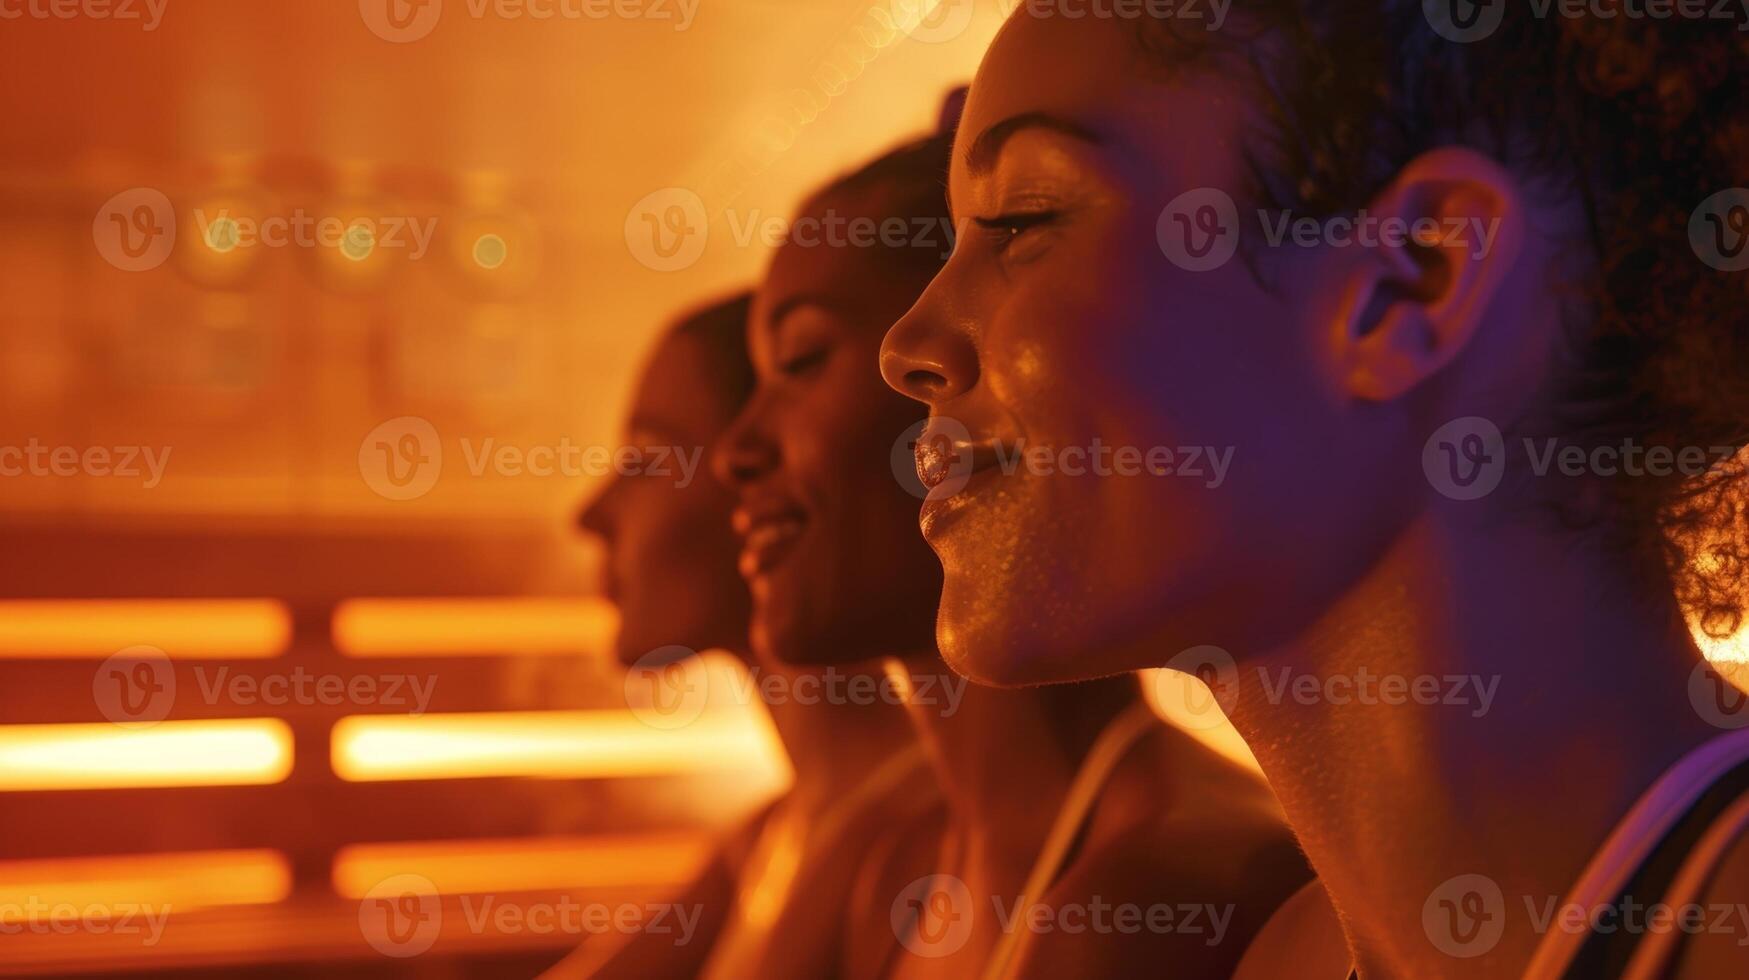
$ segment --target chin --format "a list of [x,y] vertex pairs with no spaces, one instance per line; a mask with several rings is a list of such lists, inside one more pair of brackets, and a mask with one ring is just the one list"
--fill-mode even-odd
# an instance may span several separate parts
[[981,604],[956,603],[950,596],[951,590],[945,590],[936,628],[936,641],[942,658],[954,672],[981,686],[1004,688],[1026,687],[1078,679],[1073,669],[1052,669],[1062,658],[1063,652],[1051,649],[1048,639],[1031,630],[1014,627],[1020,622],[1018,615],[1004,616],[1012,611]]
[[980,685],[1009,688],[1080,682],[1156,665],[1149,653],[1151,645],[1126,643],[1123,629],[1101,631],[1101,627],[1129,620],[1114,610],[1095,608],[1067,599],[1059,592],[1036,592],[1020,587],[1028,582],[992,581],[978,577],[961,578],[950,574],[944,587],[936,627],[936,641],[943,659],[955,672]]

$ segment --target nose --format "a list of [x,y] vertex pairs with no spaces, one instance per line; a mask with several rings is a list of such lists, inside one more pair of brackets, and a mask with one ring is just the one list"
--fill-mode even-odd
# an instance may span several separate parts
[[931,283],[913,307],[886,333],[880,352],[881,373],[887,384],[903,395],[930,405],[939,405],[975,387],[978,375],[978,364],[975,344],[964,328],[954,325],[945,313],[941,296],[946,270]]
[[585,504],[577,519],[578,526],[583,530],[607,540],[611,540],[613,523],[612,516],[620,478],[615,476],[594,498]]
[[764,424],[765,398],[757,390],[733,422],[723,432],[712,447],[710,463],[713,475],[724,486],[739,488],[755,482],[776,467],[778,456],[775,442],[769,438]]

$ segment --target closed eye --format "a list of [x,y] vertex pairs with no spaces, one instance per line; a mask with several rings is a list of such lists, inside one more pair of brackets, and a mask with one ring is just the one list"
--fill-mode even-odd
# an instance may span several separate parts
[[778,369],[781,374],[792,377],[804,374],[824,363],[830,351],[828,346],[820,346],[794,356],[778,364]]

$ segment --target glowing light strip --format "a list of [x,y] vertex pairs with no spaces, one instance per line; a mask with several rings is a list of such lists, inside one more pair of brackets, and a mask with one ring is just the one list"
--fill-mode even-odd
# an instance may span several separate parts
[[651,727],[631,711],[586,711],[455,713],[418,716],[349,716],[336,723],[331,737],[333,771],[347,781],[365,781],[510,776],[565,778],[606,778],[781,765],[782,751],[769,724],[746,712],[718,710],[705,712],[687,726],[666,730]]
[[113,909],[133,904],[179,912],[208,907],[273,903],[285,899],[292,890],[292,872],[286,859],[278,850],[254,849],[0,861],[0,908],[25,908],[32,902]]
[[[1164,668],[1152,668],[1140,672],[1145,700],[1161,719],[1177,727],[1234,763],[1259,773],[1261,768],[1248,746],[1233,726],[1219,713],[1215,696],[1200,679],[1181,672]],[[1199,711],[1193,710],[1192,705],[1208,706]]]
[[288,609],[276,599],[92,599],[0,600],[0,658],[63,659],[103,658],[129,646],[146,645],[158,648],[173,658],[266,658],[281,655],[290,643],[293,627]]
[[618,623],[616,607],[602,599],[523,597],[460,597],[456,598],[366,598],[346,600],[335,608],[332,625],[333,645],[343,653],[353,657],[432,656],[487,654],[575,655],[600,653],[610,648]]
[[149,728],[130,729],[107,723],[89,724],[0,725],[0,791],[21,791],[221,785],[255,785],[276,783],[288,777],[294,761],[290,726],[275,718],[161,722]]
[[530,839],[376,843],[345,846],[336,854],[332,875],[335,891],[345,898],[363,899],[377,883],[394,876],[409,873],[424,876],[443,894],[467,894],[680,884],[691,880],[711,854],[712,838],[703,832],[554,837]]

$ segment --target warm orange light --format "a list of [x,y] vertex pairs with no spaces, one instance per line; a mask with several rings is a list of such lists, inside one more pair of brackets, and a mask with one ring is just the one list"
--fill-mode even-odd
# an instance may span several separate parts
[[0,908],[23,908],[33,901],[87,907],[118,908],[133,905],[178,912],[208,907],[280,902],[290,894],[293,879],[287,859],[275,850],[259,849],[0,861]]
[[342,897],[363,899],[379,881],[409,872],[430,880],[440,894],[466,894],[683,884],[695,877],[713,849],[712,837],[702,831],[519,839],[378,843],[345,846],[336,854],[332,875],[334,888]]
[[377,598],[345,600],[335,608],[332,625],[333,643],[341,652],[355,657],[503,654],[573,655],[599,653],[609,648],[617,627],[617,612],[611,603],[598,599],[523,597],[459,597],[455,598]]
[[292,633],[291,618],[283,603],[270,599],[72,599],[68,600],[0,600],[0,658],[103,658],[129,647],[144,645],[157,648],[174,658],[265,658],[279,655],[288,647]]
[[0,725],[0,791],[269,784],[284,780],[292,768],[293,754],[291,728],[278,719],[166,721],[144,729],[129,729],[107,724]]
[[1240,734],[1224,717],[1218,716],[1218,709],[1191,710],[1190,705],[1214,705],[1217,701],[1202,680],[1187,673],[1166,668],[1152,668],[1140,672],[1145,700],[1161,719],[1177,727],[1234,763],[1260,773],[1260,766]]
[[608,778],[722,769],[779,769],[788,765],[768,721],[758,714],[718,709],[705,712],[684,727],[665,730],[652,727],[631,711],[581,711],[458,713],[418,716],[350,716],[335,724],[331,739],[333,769],[343,780],[360,781],[512,776],[567,778]]

